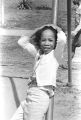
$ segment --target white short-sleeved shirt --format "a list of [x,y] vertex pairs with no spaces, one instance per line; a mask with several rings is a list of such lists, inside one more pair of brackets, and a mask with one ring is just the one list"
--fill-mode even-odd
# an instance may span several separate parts
[[36,78],[38,86],[42,86],[51,85],[56,86],[56,78],[57,70],[59,65],[54,55],[54,50],[51,51],[51,52],[47,54],[41,55],[39,60],[37,61],[36,62],[36,68],[35,72],[36,74]]

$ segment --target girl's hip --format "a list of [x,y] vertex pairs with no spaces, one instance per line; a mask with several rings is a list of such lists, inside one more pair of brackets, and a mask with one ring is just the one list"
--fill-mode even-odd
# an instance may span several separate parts
[[28,113],[37,114],[35,113],[40,113],[40,111],[43,115],[44,111],[45,113],[48,108],[49,104],[49,97],[44,91],[40,90],[41,89],[37,87],[33,87],[31,88],[27,91],[27,96],[25,101],[21,103],[22,106],[24,111],[31,111]]
[[40,87],[36,86],[34,86],[30,87],[27,91],[27,97],[29,98],[33,98],[33,97],[37,99],[43,98],[42,99],[42,100],[45,99],[49,99],[49,96],[46,91],[41,90]]

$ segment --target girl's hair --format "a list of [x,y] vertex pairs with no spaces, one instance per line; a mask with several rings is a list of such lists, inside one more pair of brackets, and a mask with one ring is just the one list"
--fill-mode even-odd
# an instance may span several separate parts
[[54,33],[55,40],[54,49],[56,48],[57,42],[57,30],[55,29],[51,26],[44,26],[44,27],[38,30],[35,34],[31,36],[31,40],[30,40],[32,44],[34,44],[39,51],[41,48],[40,44],[41,36],[43,32],[44,31],[49,29],[50,30]]
[[73,0],[73,4],[76,5],[78,5],[79,7],[79,5],[81,1],[81,0]]
[[79,30],[79,31],[75,36],[72,43],[72,52],[75,52],[76,47],[80,47],[81,45],[81,30]]

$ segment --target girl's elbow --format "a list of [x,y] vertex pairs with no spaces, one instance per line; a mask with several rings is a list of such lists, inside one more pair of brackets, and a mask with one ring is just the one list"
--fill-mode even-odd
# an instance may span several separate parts
[[22,47],[26,47],[25,46],[28,42],[29,41],[29,37],[28,36],[24,36],[22,37],[18,40],[18,44]]
[[21,46],[22,44],[21,39],[20,38],[17,43],[19,43],[17,44]]
[[65,33],[62,31],[61,30],[58,34],[58,42],[61,42],[66,43],[67,39]]

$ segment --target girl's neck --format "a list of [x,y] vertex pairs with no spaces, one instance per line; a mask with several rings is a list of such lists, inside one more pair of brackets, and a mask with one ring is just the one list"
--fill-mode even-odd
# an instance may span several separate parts
[[44,51],[40,50],[39,49],[39,54],[42,55],[46,55],[52,52],[54,50],[52,50],[48,53],[44,53]]

